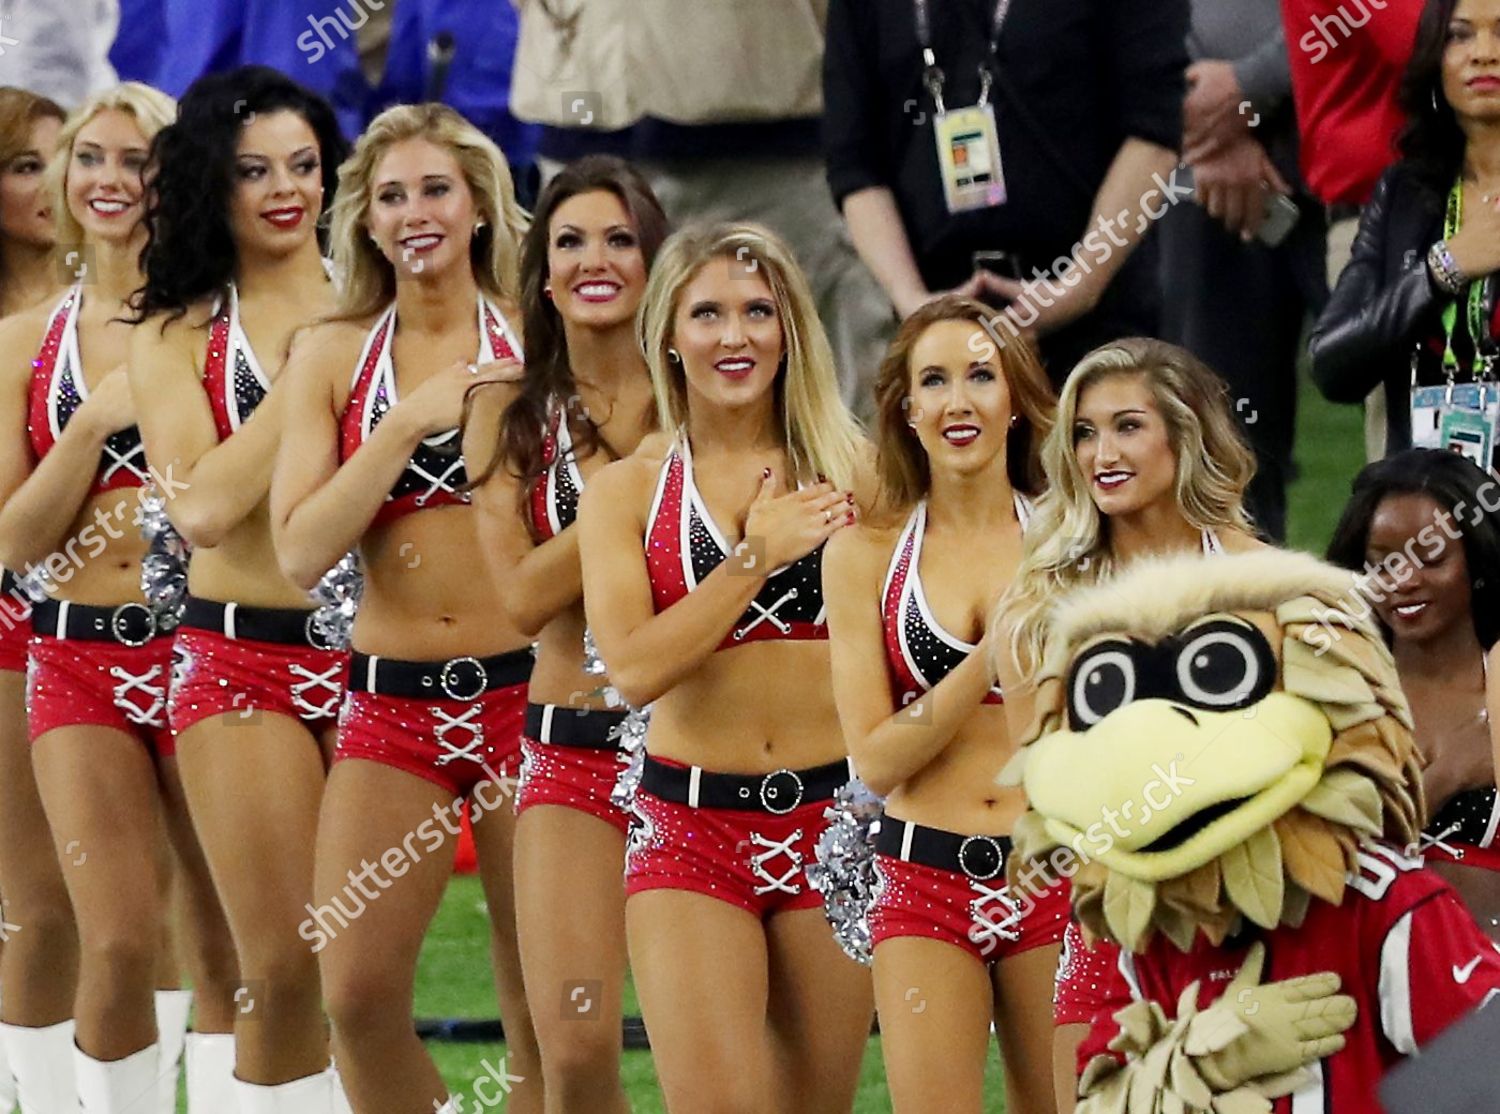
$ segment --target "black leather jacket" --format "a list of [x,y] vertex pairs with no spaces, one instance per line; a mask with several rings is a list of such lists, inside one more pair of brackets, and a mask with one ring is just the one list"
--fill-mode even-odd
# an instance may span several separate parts
[[1413,347],[1441,328],[1440,314],[1445,301],[1430,278],[1425,258],[1431,245],[1442,237],[1444,196],[1400,163],[1385,171],[1361,217],[1351,257],[1310,337],[1312,375],[1326,398],[1336,402],[1359,402],[1382,381],[1387,387],[1387,453],[1410,446],[1409,393]]

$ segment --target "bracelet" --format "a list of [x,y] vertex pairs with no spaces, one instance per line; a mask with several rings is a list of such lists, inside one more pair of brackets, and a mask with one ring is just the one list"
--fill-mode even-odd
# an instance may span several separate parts
[[1467,281],[1466,276],[1461,272],[1453,258],[1446,240],[1439,240],[1430,247],[1427,258],[1428,267],[1436,284],[1444,291],[1456,297],[1460,295]]

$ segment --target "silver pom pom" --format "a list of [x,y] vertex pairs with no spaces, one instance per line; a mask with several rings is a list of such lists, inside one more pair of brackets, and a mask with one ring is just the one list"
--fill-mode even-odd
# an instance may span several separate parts
[[611,803],[623,811],[635,816],[635,797],[641,779],[646,752],[645,745],[650,716],[649,706],[644,710],[629,709],[623,721],[611,733],[611,740],[617,744],[617,758],[623,765],[611,795]]
[[322,578],[312,591],[313,599],[320,604],[313,616],[313,626],[326,646],[338,649],[348,649],[351,643],[351,631],[363,586],[364,578],[357,552],[351,551],[341,558]]
[[171,523],[166,512],[166,500],[153,483],[141,488],[134,520],[148,543],[148,551],[142,561],[141,576],[142,588],[148,604],[155,616],[158,631],[170,631],[178,626],[185,605],[191,548]]
[[831,821],[816,844],[816,861],[805,868],[809,884],[823,895],[826,915],[838,943],[849,956],[864,965],[872,962],[872,946],[868,918],[878,880],[874,869],[875,837],[884,803],[856,777],[837,790],[824,815]]

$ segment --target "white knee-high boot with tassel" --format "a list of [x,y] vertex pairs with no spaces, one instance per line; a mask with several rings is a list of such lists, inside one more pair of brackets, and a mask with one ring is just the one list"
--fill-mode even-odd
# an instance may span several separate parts
[[74,1054],[80,1114],[144,1114],[158,1109],[159,1045],[153,1044],[120,1060],[108,1061],[96,1060],[75,1047]]
[[71,1019],[51,1026],[29,1027],[0,1024],[0,1038],[14,1067],[21,1114],[52,1114],[56,1111],[75,1112],[78,1108],[74,1063],[74,1023]]

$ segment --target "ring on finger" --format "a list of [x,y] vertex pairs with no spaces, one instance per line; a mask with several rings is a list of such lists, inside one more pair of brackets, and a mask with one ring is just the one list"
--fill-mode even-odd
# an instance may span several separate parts
[[477,363],[471,363],[466,365],[466,369],[470,375],[477,375],[479,370]]
[[831,510],[825,509],[824,516],[825,514],[825,525],[831,523],[832,515]]

